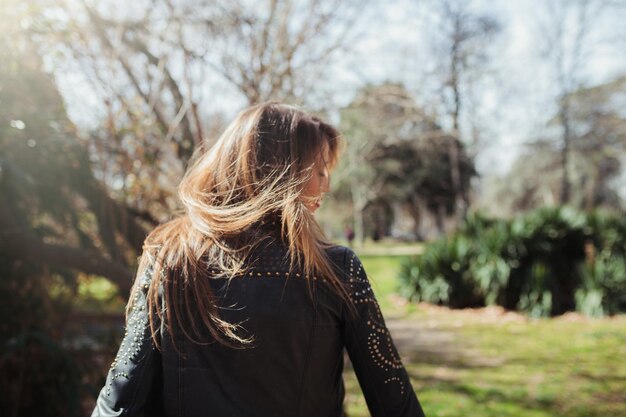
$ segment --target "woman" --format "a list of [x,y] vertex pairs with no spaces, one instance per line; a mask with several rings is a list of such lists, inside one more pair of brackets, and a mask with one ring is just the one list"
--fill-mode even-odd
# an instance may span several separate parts
[[333,127],[293,107],[271,103],[254,106],[240,113],[210,150],[199,152],[180,184],[179,193],[186,214],[155,229],[146,240],[127,313],[127,331],[92,416],[146,415],[187,416],[341,416],[344,393],[342,377],[344,347],[348,352],[372,416],[424,416],[420,406],[388,332],[361,263],[352,250],[328,243],[313,216],[329,187],[329,172],[337,161],[340,137]]

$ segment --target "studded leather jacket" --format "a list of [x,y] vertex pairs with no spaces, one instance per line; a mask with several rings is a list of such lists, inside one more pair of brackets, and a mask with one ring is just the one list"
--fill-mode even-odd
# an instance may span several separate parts
[[253,338],[251,345],[238,350],[218,343],[199,345],[177,336],[176,350],[169,337],[163,337],[160,351],[154,348],[147,325],[146,290],[151,278],[150,271],[143,275],[133,295],[135,303],[127,322],[127,331],[98,398],[92,417],[127,416],[304,417],[343,416],[344,385],[342,375],[344,361],[343,350],[347,351],[372,416],[424,416],[423,412],[388,331],[362,265],[352,250],[338,246],[329,249],[329,256],[348,289],[357,314],[351,313],[346,305],[323,280],[290,271],[286,248],[274,242],[258,249],[246,275],[229,279],[216,278],[210,283],[220,303],[222,317],[230,323],[240,323]]

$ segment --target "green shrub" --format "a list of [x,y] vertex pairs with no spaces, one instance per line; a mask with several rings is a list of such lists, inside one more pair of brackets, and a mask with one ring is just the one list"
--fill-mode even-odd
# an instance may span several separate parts
[[478,214],[469,215],[464,227],[456,235],[430,243],[423,254],[404,263],[400,276],[408,294],[414,299],[459,308],[480,305],[498,304],[508,309],[523,311],[533,316],[551,316],[574,310],[590,315],[614,314],[626,310],[626,272],[625,260],[626,222],[620,217],[596,214],[586,215],[567,207],[541,209],[511,221],[490,219]]
[[456,237],[435,242],[432,247],[416,260],[403,263],[401,275],[406,281],[411,283],[416,290],[415,297],[419,300],[423,300],[433,303],[447,305],[458,308],[480,305],[483,301],[480,292],[475,286],[469,271],[469,266],[467,262],[470,258],[467,252],[472,246],[465,236],[454,236]]
[[577,309],[587,315],[594,316],[611,315],[626,311],[626,220],[623,216],[619,217],[598,213],[594,213],[589,216],[588,222],[591,238],[585,245],[586,261],[581,267],[582,285],[576,290],[576,299]]

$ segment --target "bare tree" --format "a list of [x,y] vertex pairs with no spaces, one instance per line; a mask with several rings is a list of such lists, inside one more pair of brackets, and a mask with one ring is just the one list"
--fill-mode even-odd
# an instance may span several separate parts
[[[570,165],[569,180],[572,184],[569,204],[582,210],[591,211],[598,208],[606,210],[619,210],[624,200],[620,193],[620,185],[616,182],[622,174],[626,152],[626,118],[621,105],[626,97],[626,77],[622,76],[615,80],[590,87],[583,88],[568,96],[569,121],[572,134],[568,160]],[[542,207],[559,205],[562,185],[562,147],[551,137],[539,137],[527,145],[524,153],[517,158],[508,174],[491,188],[498,194],[491,197],[503,214],[509,215]],[[554,123],[559,123],[558,114],[555,114]]]
[[564,204],[569,203],[571,198],[571,182],[569,170],[573,142],[575,134],[573,129],[571,100],[575,92],[581,88],[585,82],[585,67],[591,56],[593,46],[592,31],[607,3],[601,0],[556,0],[545,3],[545,17],[540,26],[540,35],[546,46],[541,52],[551,67],[558,110],[556,119],[560,128],[561,180],[559,203]]
[[[48,11],[40,16],[40,34],[44,36],[47,51],[56,51],[68,59],[61,62],[53,56],[60,72],[66,71],[81,74],[101,101],[102,124],[90,134],[90,146],[96,172],[114,194],[146,219],[160,220],[176,208],[174,190],[190,157],[209,131],[215,131],[203,109],[219,107],[224,97],[210,97],[211,85],[230,85],[249,103],[272,99],[304,104],[308,92],[314,91],[329,63],[336,54],[350,47],[350,38],[346,36],[363,6],[354,1],[310,0],[305,3],[291,0],[268,0],[263,2],[202,0],[192,1],[158,0],[133,4],[132,13],[117,0],[97,2],[86,0],[40,0]],[[225,100],[237,99],[236,94]]]
[[243,1],[225,2],[224,12],[218,24],[213,26],[213,43],[210,50],[202,54],[207,63],[241,92],[251,104],[266,100],[275,100],[303,103],[321,79],[321,74],[327,74],[327,68],[337,54],[350,48],[351,29],[367,2],[332,0],[265,0],[259,4]]
[[[463,117],[470,98],[472,85],[485,75],[485,69],[490,59],[490,44],[502,29],[500,23],[493,15],[473,10],[471,1],[451,0],[431,2],[438,25],[432,40],[439,66],[438,73],[442,75],[441,90],[446,116],[449,118],[453,136],[460,138],[462,144],[469,142],[464,136]],[[469,195],[462,191],[461,181],[460,152],[457,141],[449,141],[450,174],[454,192],[458,196],[455,206],[455,216],[459,221],[464,218],[469,204]]]

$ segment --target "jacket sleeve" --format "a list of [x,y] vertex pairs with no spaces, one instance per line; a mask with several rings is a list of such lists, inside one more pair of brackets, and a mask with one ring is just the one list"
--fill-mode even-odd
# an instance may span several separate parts
[[344,273],[351,299],[356,310],[356,314],[345,308],[344,319],[344,343],[358,379],[372,417],[405,417],[424,417],[424,413],[411,385],[409,378],[392,340],[361,262],[351,250],[347,249],[344,259]]
[[147,269],[145,273],[138,278],[131,295],[132,299],[132,308],[127,317],[125,334],[118,351],[117,355],[110,368],[106,379],[106,383],[99,394],[92,417],[126,416],[153,416],[154,412],[161,409],[159,390],[161,389],[162,364],[160,354],[153,344],[148,321],[147,300],[146,296],[152,275],[152,269]]

